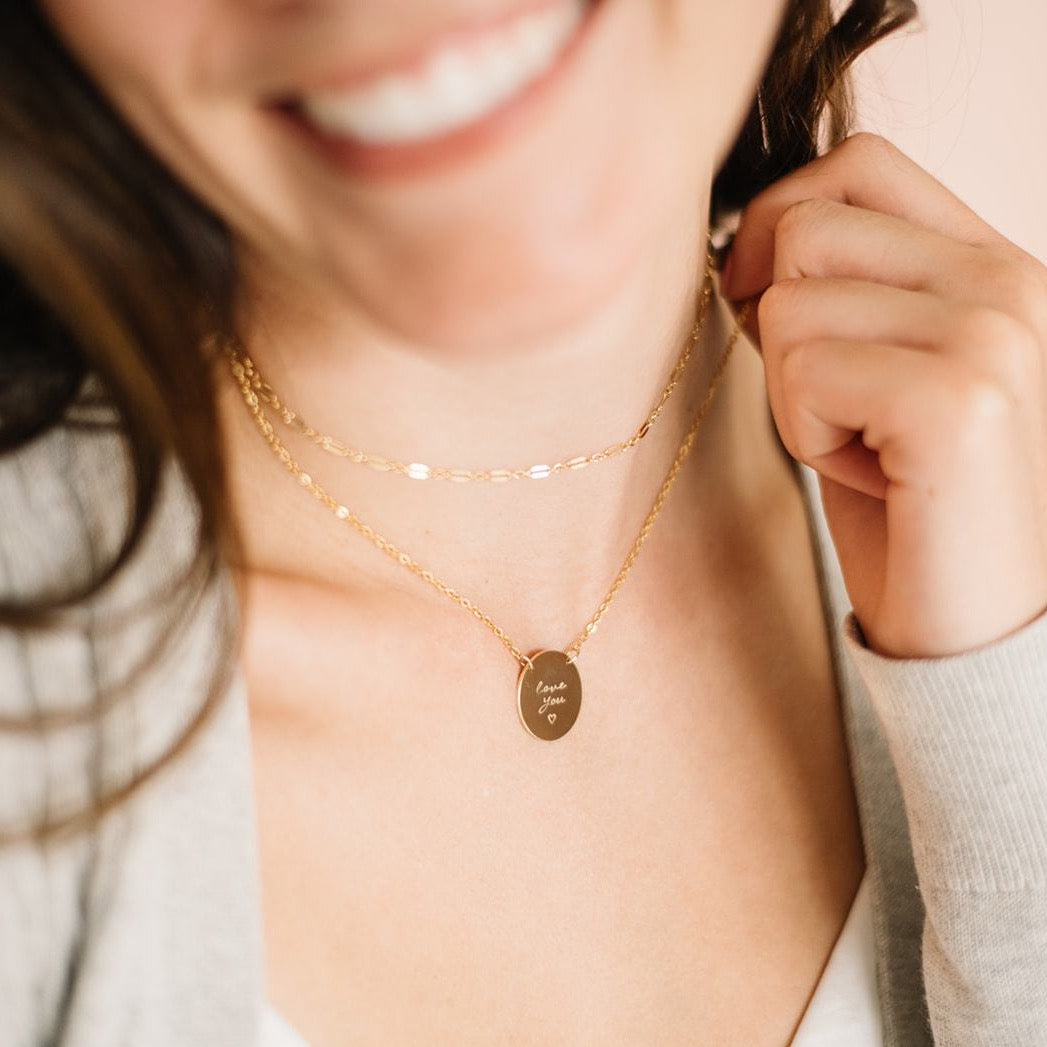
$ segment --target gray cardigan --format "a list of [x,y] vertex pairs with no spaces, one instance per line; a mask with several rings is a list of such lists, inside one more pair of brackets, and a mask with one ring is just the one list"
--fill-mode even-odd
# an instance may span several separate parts
[[[865,646],[850,606],[822,508],[816,473],[797,463],[806,498],[844,713],[871,885],[880,998],[888,1047],[1047,1045],[1047,613],[998,642],[959,655],[919,660],[882,657]],[[237,669],[217,714],[191,749],[88,834],[0,849],[0,1047],[157,1047],[253,1045],[264,989],[246,692]],[[215,615],[236,605],[226,571],[191,611],[185,631],[152,620],[170,602],[153,588],[191,548],[196,515],[175,467],[168,467],[162,507],[141,557],[73,629],[45,637],[0,632],[0,715],[90,702],[99,685],[119,679],[157,637],[174,638],[158,672],[139,679],[95,728],[62,729],[46,737],[0,730],[0,815],[5,825],[80,802],[100,780],[115,781],[162,748],[190,714],[213,662]],[[0,584],[6,596],[61,586],[83,575],[116,540],[126,495],[115,435],[54,430],[0,463]],[[113,616],[136,600],[145,602],[126,627],[112,628]]]

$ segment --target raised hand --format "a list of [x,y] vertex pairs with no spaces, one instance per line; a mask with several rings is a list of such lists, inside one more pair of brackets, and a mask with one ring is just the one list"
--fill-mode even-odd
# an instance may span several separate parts
[[770,404],[783,441],[792,455],[818,471],[827,518],[856,617],[871,649],[896,657],[933,657],[981,647],[1022,627],[1047,609],[1047,267],[998,233],[936,179],[887,140],[861,131],[760,193],[744,210],[720,289],[732,303],[759,295],[748,329],[763,356]]

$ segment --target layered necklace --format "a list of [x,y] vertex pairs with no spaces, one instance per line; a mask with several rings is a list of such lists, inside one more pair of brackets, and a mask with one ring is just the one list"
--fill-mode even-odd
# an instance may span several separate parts
[[337,520],[350,526],[396,562],[466,610],[499,639],[518,664],[516,703],[521,723],[534,738],[552,741],[565,735],[577,720],[581,706],[582,690],[577,660],[585,641],[592,636],[631,569],[693,445],[719,385],[749,309],[748,303],[739,311],[731,334],[716,364],[711,381],[649,511],[619,571],[599,606],[572,641],[563,648],[543,648],[524,653],[495,621],[477,605],[364,522],[351,509],[328,493],[310,474],[301,468],[278,434],[265,408],[271,408],[279,422],[329,453],[357,465],[419,481],[480,482],[503,483],[524,479],[543,480],[557,473],[576,470],[613,457],[638,445],[656,422],[679,381],[704,328],[713,295],[714,257],[711,239],[707,243],[705,275],[699,297],[697,317],[671,375],[656,404],[628,438],[591,453],[581,454],[550,464],[475,470],[400,461],[353,448],[313,428],[274,391],[240,343],[223,345],[233,376],[263,438],[299,485],[329,509]]

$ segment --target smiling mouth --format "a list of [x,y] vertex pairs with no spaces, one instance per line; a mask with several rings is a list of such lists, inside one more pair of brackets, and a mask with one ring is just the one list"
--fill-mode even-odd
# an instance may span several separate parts
[[553,0],[495,25],[447,39],[410,62],[350,83],[312,90],[292,99],[284,99],[274,107],[314,134],[338,147],[343,154],[397,153],[464,136],[498,117],[550,76],[579,34],[587,13],[599,0]]

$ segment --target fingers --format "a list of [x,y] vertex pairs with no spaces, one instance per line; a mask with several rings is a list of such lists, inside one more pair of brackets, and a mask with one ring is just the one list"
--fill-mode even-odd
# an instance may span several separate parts
[[983,256],[978,248],[935,232],[912,225],[904,219],[826,198],[814,198],[797,201],[781,214],[774,231],[772,281],[801,276],[840,276],[931,292],[950,298],[962,298]]
[[[967,471],[993,467],[984,455],[1018,444],[1012,401],[999,387],[938,354],[896,345],[826,339],[801,343],[791,348],[781,360],[777,382],[769,385],[771,406],[784,443],[791,454],[838,482],[876,497],[885,497],[887,484],[895,484],[933,495],[932,486],[946,486]],[[877,454],[882,480],[874,475],[871,464]],[[851,445],[857,435],[869,454]]]
[[[783,213],[774,232],[771,285],[756,290],[761,295],[760,310],[752,310],[745,329],[761,351],[770,310],[762,303],[784,283],[798,284],[816,277],[847,279],[936,296],[946,302],[935,321],[939,329],[950,330],[949,308],[983,307],[983,311],[993,310],[1025,325],[1038,343],[1047,339],[1047,267],[1009,245],[973,246],[913,225],[895,217],[819,197],[798,202]],[[882,331],[868,311],[858,313],[872,324],[868,337],[900,342],[896,333]],[[729,284],[721,281],[720,293],[729,299],[737,299],[739,282],[732,267]],[[976,332],[983,340],[991,318],[980,317]],[[840,314],[824,295],[820,306]],[[895,304],[885,299],[885,308]]]
[[1043,602],[1047,475],[1047,267],[996,232],[939,182],[884,139],[860,133],[762,192],[745,208],[719,292],[734,305],[760,298],[744,326],[763,355],[770,409],[787,450],[819,472],[826,512],[856,610],[882,650],[931,653],[958,650],[998,635]]
[[775,366],[790,345],[825,338],[848,341],[869,341],[947,353],[1012,392],[1017,400],[1043,382],[1043,357],[1035,333],[1010,315],[985,305],[944,299],[933,293],[910,290],[848,278],[806,278],[786,278],[771,285],[759,299],[758,314],[764,342],[764,356],[769,380],[773,380]]
[[[847,279],[802,277],[773,284],[760,299],[759,312],[765,333],[764,363],[768,397],[784,442],[792,453],[833,478],[871,495],[883,496],[883,485],[870,457],[858,447],[843,450],[860,432],[866,449],[882,452],[878,467],[888,479],[915,484],[918,468],[950,468],[950,450],[963,445],[964,439],[949,437],[954,416],[938,405],[961,399],[960,414],[981,394],[1006,407],[1020,440],[1032,449],[1033,465],[1042,470],[1043,425],[1047,416],[1043,353],[1034,331],[1009,315],[983,306],[949,302],[931,294]],[[882,458],[886,435],[896,431],[928,455]]]
[[[892,216],[918,228],[968,245],[1005,244],[1009,243],[950,190],[883,137],[859,131],[827,153],[769,186],[745,207],[732,249],[730,282],[723,292],[735,301],[746,298],[770,285],[775,277],[775,230],[786,211],[803,200],[823,199]],[[895,260],[903,269],[909,264],[902,252]]]

